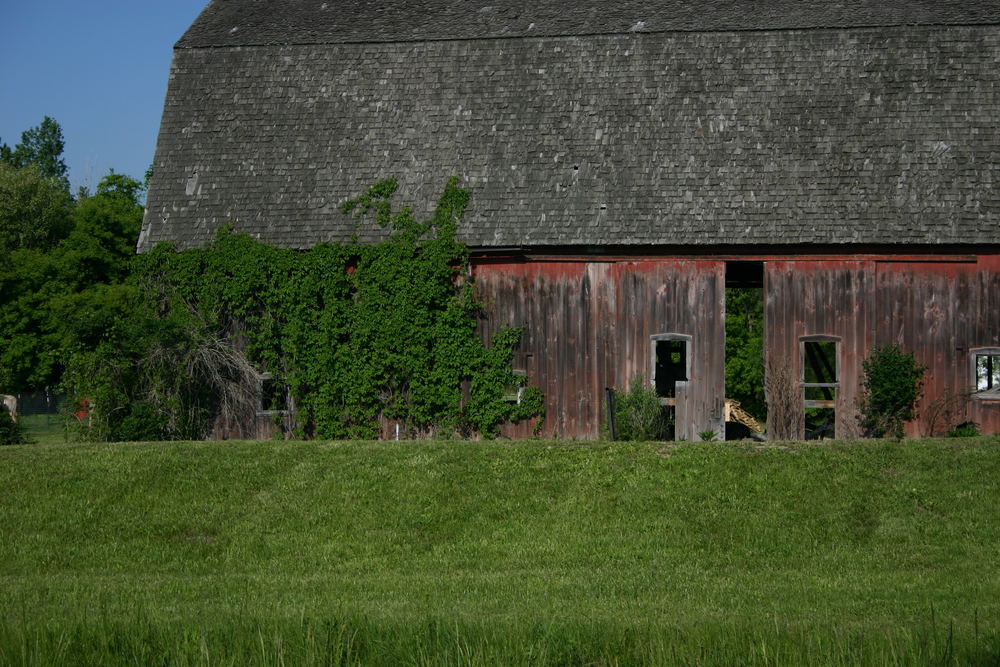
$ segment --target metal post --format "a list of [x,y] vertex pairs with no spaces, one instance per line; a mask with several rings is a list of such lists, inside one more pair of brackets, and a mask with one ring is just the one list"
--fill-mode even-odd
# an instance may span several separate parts
[[614,390],[609,387],[605,387],[608,416],[608,420],[610,435],[610,439],[615,442],[616,438],[615,403],[614,394]]

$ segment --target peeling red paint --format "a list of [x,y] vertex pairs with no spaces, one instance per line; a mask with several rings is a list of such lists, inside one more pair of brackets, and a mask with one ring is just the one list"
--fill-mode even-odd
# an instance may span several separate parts
[[[770,361],[787,360],[801,413],[801,337],[819,335],[834,336],[839,342],[840,366],[836,408],[838,436],[858,435],[857,408],[864,359],[875,345],[894,342],[913,352],[928,368],[925,396],[920,405],[921,417],[907,427],[909,435],[938,434],[953,424],[930,420],[931,410],[951,396],[959,396],[962,416],[979,424],[983,432],[1000,432],[1000,402],[971,398],[970,348],[1000,345],[1000,254],[929,256],[868,253],[862,256],[749,256],[661,258],[531,258],[475,261],[473,270],[478,291],[487,307],[481,329],[485,338],[502,326],[523,326],[525,333],[515,363],[546,395],[548,413],[541,433],[548,436],[592,438],[599,436],[604,386],[623,388],[636,376],[651,377],[651,334],[674,333],[692,335],[691,424],[687,436],[720,426],[724,393],[724,295],[726,259],[754,259],[765,266],[765,354]],[[509,427],[507,436],[528,436],[533,424]]]
[[[724,262],[704,260],[660,260],[612,262],[537,262],[479,264],[474,269],[478,292],[488,308],[482,331],[486,339],[500,327],[521,326],[525,332],[514,366],[527,371],[529,382],[540,387],[547,397],[547,413],[542,432],[546,436],[593,438],[599,436],[604,387],[627,388],[632,379],[640,375],[651,381],[651,334],[676,333],[692,335],[692,374],[689,413],[702,430],[715,426],[721,435],[724,333]],[[527,435],[528,426],[512,427],[507,434],[513,436]]]

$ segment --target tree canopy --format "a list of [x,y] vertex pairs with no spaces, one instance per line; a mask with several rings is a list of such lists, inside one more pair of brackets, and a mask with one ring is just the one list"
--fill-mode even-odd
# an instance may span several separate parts
[[36,164],[31,163],[19,168],[0,161],[0,254],[8,253],[18,249],[47,250],[67,236],[72,225],[71,215],[73,203],[68,191],[55,179],[45,176]]
[[0,327],[7,343],[0,350],[0,390],[7,393],[38,390],[58,385],[70,354],[95,343],[120,311],[123,280],[128,276],[142,219],[141,184],[136,180],[113,172],[102,180],[95,195],[75,202],[53,180],[41,176],[36,164],[18,168],[0,163],[0,281]]
[[62,156],[65,146],[61,126],[51,117],[45,116],[39,125],[24,131],[21,136],[21,142],[12,149],[5,145],[0,145],[0,161],[16,168],[21,168],[35,164],[43,177],[53,179],[61,185],[65,191],[69,192],[68,170]]

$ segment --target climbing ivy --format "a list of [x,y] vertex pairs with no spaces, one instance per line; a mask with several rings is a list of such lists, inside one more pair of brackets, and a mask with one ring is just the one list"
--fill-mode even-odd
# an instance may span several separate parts
[[98,418],[106,425],[104,437],[115,437],[115,423],[147,414],[156,437],[192,437],[192,429],[204,433],[218,416],[234,409],[219,397],[235,385],[255,381],[230,353],[239,352],[256,371],[269,373],[278,387],[273,396],[289,395],[294,403],[296,428],[303,437],[330,438],[377,437],[382,418],[399,422],[408,435],[453,434],[495,436],[501,424],[542,414],[541,392],[527,387],[518,403],[509,400],[510,390],[525,381],[509,368],[521,331],[502,330],[485,346],[477,331],[478,305],[472,288],[468,249],[456,239],[456,228],[470,199],[454,178],[448,182],[432,217],[420,222],[409,209],[391,210],[396,181],[384,181],[343,205],[343,212],[372,219],[387,231],[382,243],[323,244],[306,251],[275,248],[226,227],[209,247],[178,252],[166,244],[137,259],[135,314],[111,333],[105,351],[86,358],[74,375],[77,395],[97,394]]

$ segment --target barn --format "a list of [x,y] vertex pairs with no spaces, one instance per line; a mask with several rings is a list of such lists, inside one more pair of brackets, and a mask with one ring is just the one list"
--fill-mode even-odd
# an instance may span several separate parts
[[268,243],[291,248],[377,234],[337,211],[340,203],[388,176],[400,181],[398,200],[428,213],[447,178],[457,174],[474,197],[459,234],[472,251],[474,276],[486,307],[483,334],[511,324],[526,330],[515,364],[547,397],[546,435],[590,439],[601,433],[605,390],[643,376],[673,412],[677,439],[724,432],[727,292],[736,288],[762,290],[764,360],[773,437],[803,437],[809,415],[825,410],[831,434],[857,436],[862,361],[877,346],[897,343],[929,368],[919,418],[907,425],[909,435],[938,435],[958,421],[973,421],[987,434],[1000,429],[1000,6],[973,0],[662,0],[533,0],[213,0],[175,46],[139,252],[167,240],[182,248],[204,245],[226,222]]

